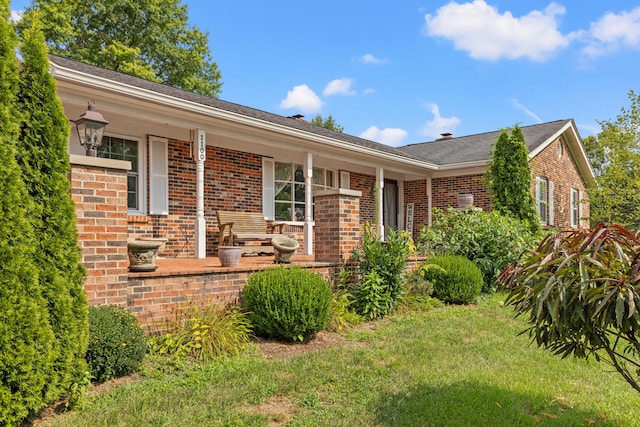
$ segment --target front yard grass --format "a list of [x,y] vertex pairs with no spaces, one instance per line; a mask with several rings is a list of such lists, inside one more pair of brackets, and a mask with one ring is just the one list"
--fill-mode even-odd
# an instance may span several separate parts
[[513,319],[512,310],[501,305],[503,294],[482,299],[477,306],[449,306],[425,312],[396,315],[347,332],[345,340],[339,344],[288,357],[266,357],[256,352],[190,367],[173,372],[149,367],[133,381],[124,382],[105,392],[93,394],[82,409],[55,417],[44,424],[52,426],[451,426],[640,426],[640,396],[609,367],[595,362],[560,358],[529,344],[528,337],[517,335],[526,326],[523,320]]

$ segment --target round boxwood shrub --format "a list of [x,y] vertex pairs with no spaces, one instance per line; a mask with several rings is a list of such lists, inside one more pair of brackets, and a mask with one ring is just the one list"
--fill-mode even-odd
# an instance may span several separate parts
[[258,335],[288,341],[305,341],[327,326],[330,318],[330,306],[332,294],[328,283],[319,274],[308,271],[298,267],[277,267],[267,269],[250,276],[242,294],[242,306],[246,311],[254,331]]
[[89,307],[90,338],[86,358],[93,378],[101,382],[134,372],[140,365],[147,351],[147,345],[144,338],[144,332],[134,315],[125,309],[117,306],[102,306],[98,307]]
[[420,268],[420,272],[426,280],[432,283],[435,296],[443,302],[448,303],[462,304],[472,302],[478,297],[482,289],[483,283],[483,276],[481,271],[473,262],[462,256],[456,255],[441,255],[430,257]]

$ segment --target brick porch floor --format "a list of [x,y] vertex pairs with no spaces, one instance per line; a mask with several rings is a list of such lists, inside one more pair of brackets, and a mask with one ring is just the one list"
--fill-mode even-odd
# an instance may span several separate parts
[[[184,258],[159,258],[156,260],[157,270],[154,272],[129,272],[129,278],[173,276],[183,276],[204,274],[211,273],[226,273],[259,271],[267,268],[276,266],[273,256],[243,256],[236,267],[222,267],[217,257],[208,257],[204,259]],[[307,268],[332,266],[332,263],[320,262],[316,262],[313,255],[293,255],[291,264]]]

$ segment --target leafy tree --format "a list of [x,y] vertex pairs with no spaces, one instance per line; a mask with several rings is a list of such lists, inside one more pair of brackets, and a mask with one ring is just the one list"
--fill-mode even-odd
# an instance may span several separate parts
[[21,29],[29,27],[33,10],[40,11],[46,41],[52,53],[78,60],[91,64],[152,80],[209,96],[217,96],[221,89],[220,74],[217,64],[213,62],[208,44],[208,34],[188,24],[187,6],[181,4],[181,0],[140,0],[136,1],[122,0],[34,0],[19,25]]
[[21,119],[17,158],[27,190],[35,203],[29,205],[27,215],[38,237],[35,247],[35,259],[40,271],[40,286],[48,305],[49,315],[55,338],[54,346],[56,357],[46,388],[47,400],[53,400],[69,389],[74,380],[80,378],[85,370],[84,357],[88,342],[88,306],[83,289],[84,269],[80,262],[81,256],[77,238],[74,207],[68,176],[70,169],[67,147],[69,136],[69,124],[60,101],[56,94],[56,86],[53,76],[48,72],[49,64],[46,46],[38,19],[32,19],[32,27],[24,30],[21,49],[22,59],[17,101]]
[[15,145],[18,138],[17,114],[15,94],[18,88],[18,71],[15,51],[17,40],[14,30],[9,23],[10,12],[8,0],[1,0],[0,5],[0,85],[0,215],[2,219],[0,223],[0,425],[16,425],[23,419],[44,406],[43,390],[49,378],[47,373],[51,371],[53,356],[51,349],[53,337],[49,322],[45,301],[40,292],[37,269],[34,260],[35,237],[25,207],[32,204],[20,175],[20,170],[15,159]]
[[320,114],[317,114],[311,121],[312,124],[328,129],[336,131],[342,133],[345,127],[339,125],[334,119],[331,114],[324,119]]
[[521,129],[516,125],[512,130],[510,136],[507,130],[501,131],[494,148],[487,173],[487,180],[491,199],[494,209],[504,214],[527,222],[533,232],[540,230],[540,220],[531,190],[531,172],[529,167],[528,150]]
[[499,280],[510,291],[505,303],[514,306],[517,315],[528,315],[530,325],[528,333],[534,343],[564,357],[571,355],[586,359],[591,356],[611,364],[634,389],[640,392],[640,296],[638,292],[640,285],[640,240],[629,231],[618,225],[599,223],[592,231],[578,230],[565,234],[560,233],[547,236],[528,256],[505,269]]
[[590,198],[590,215],[593,223],[604,221],[618,223],[631,230],[640,231],[640,175],[640,95],[631,90],[628,94],[631,106],[627,109],[623,107],[615,121],[607,120],[599,122],[602,129],[597,138],[589,137],[583,141],[585,149],[593,167],[596,177],[596,185],[591,186],[588,190]]

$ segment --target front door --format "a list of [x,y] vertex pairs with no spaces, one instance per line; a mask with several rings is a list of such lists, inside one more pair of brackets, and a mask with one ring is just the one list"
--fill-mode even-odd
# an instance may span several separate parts
[[397,228],[398,224],[398,185],[396,180],[386,180],[385,178],[383,193],[383,221],[385,228],[385,239],[387,236],[387,227],[393,227]]

